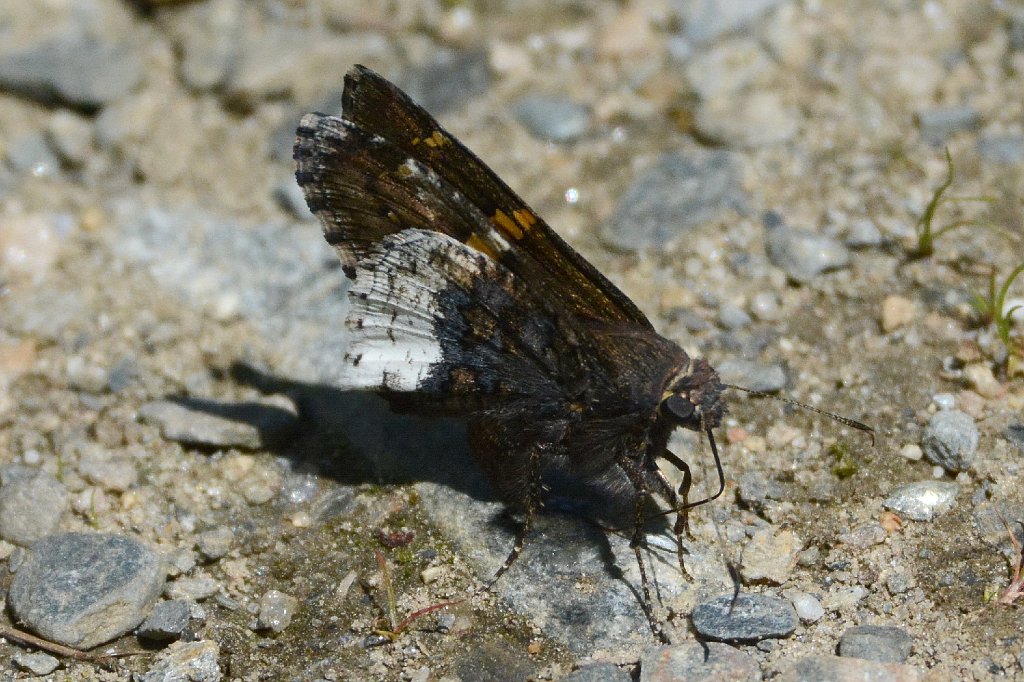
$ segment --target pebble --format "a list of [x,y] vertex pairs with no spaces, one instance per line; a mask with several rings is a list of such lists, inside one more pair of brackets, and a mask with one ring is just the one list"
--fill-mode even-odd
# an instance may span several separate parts
[[889,295],[883,300],[880,321],[881,328],[884,333],[890,333],[910,323],[916,315],[916,307],[912,300],[897,295]]
[[842,586],[828,593],[823,599],[822,604],[826,611],[839,612],[851,611],[856,608],[861,601],[868,596],[868,590],[864,587],[860,585],[855,585],[851,586]]
[[221,448],[230,447],[253,450],[259,449],[286,436],[297,425],[297,407],[282,395],[257,402],[225,403],[202,399],[159,400],[145,404],[139,410],[139,417],[145,422],[158,425],[165,439],[190,445]]
[[909,658],[914,640],[907,631],[899,627],[872,625],[862,625],[849,628],[841,635],[838,646],[839,656],[864,659],[884,663],[903,663]]
[[823,655],[801,658],[788,667],[783,669],[780,675],[772,679],[776,682],[862,682],[866,680],[892,682],[922,682],[925,678],[915,667],[903,665]]
[[711,43],[724,34],[742,31],[751,27],[758,19],[777,6],[782,4],[782,0],[719,0],[712,2],[701,0],[691,0],[682,2],[674,2],[670,5],[683,29],[683,33],[688,40],[698,45]]
[[785,101],[779,93],[771,90],[756,90],[751,92],[723,94],[698,103],[694,118],[694,127],[701,135],[709,140],[734,148],[754,149],[784,143],[793,139],[800,130],[801,121],[799,112]]
[[564,677],[560,678],[561,682],[631,682],[632,678],[628,670],[607,662],[599,662],[585,665]]
[[210,639],[196,642],[174,642],[158,655],[158,659],[149,669],[138,678],[139,682],[218,682],[223,678],[218,664],[219,652],[219,645]]
[[180,639],[191,618],[191,603],[186,600],[169,600],[158,603],[150,614],[136,630],[136,634],[141,638],[158,642],[165,642]]
[[200,601],[216,595],[220,592],[220,585],[215,579],[205,576],[182,577],[166,584],[164,591],[165,596],[172,600]]
[[903,446],[899,452],[900,456],[912,461],[920,461],[923,457],[923,450],[919,445],[912,443]]
[[857,249],[874,247],[882,244],[882,234],[875,222],[869,219],[858,219],[853,221],[846,232],[845,243],[848,247]]
[[738,482],[738,493],[742,501],[751,506],[763,506],[769,499],[776,500],[786,499],[786,489],[775,479],[756,472],[746,472],[740,475]]
[[64,221],[60,216],[54,214],[33,213],[18,215],[0,215],[0,272],[4,273],[4,279],[16,284],[19,282],[38,283],[47,275],[56,263],[60,252],[60,240],[68,230],[62,229]]
[[[761,673],[757,662],[752,656],[730,645],[717,642],[687,642],[682,644],[652,648],[643,654],[640,664],[640,682],[678,682],[704,680],[713,680],[717,682],[744,682],[761,679]],[[597,682],[599,678],[592,678]]]
[[956,405],[956,397],[951,393],[942,392],[944,393],[937,393],[932,396],[932,402],[937,406],[939,410],[948,410],[953,409]]
[[776,214],[770,212],[764,217],[766,251],[770,261],[785,272],[791,280],[801,283],[807,283],[821,273],[845,267],[849,264],[850,256],[848,249],[840,242],[830,237],[807,230],[787,227]]
[[141,622],[163,587],[165,572],[162,560],[144,544],[128,536],[92,533],[66,533],[45,537],[32,545],[18,569],[10,589],[8,602],[13,613],[27,628],[52,641],[81,649],[88,649],[113,639],[131,630]]
[[684,232],[696,226],[713,220],[729,209],[744,212],[748,199],[740,184],[738,160],[732,153],[721,151],[706,152],[690,151],[662,155],[655,164],[637,177],[619,200],[612,216],[599,227],[599,237],[611,246],[628,252],[652,248],[662,248]]
[[916,118],[922,137],[929,143],[937,146],[941,145],[957,132],[976,129],[981,124],[981,115],[975,108],[965,105],[956,105],[925,110],[918,112]]
[[298,600],[294,597],[276,590],[269,590],[261,597],[259,605],[259,614],[257,620],[257,629],[270,630],[278,634],[288,627],[299,605]]
[[932,480],[926,480],[901,486],[892,492],[883,503],[885,507],[915,521],[931,521],[952,509],[960,487],[955,483]]
[[205,531],[199,534],[196,542],[198,551],[206,561],[213,561],[219,559],[228,554],[234,542],[234,534],[232,530],[225,526],[215,528]]
[[805,623],[814,623],[826,613],[819,600],[812,595],[805,592],[792,592],[789,597],[800,620]]
[[838,536],[838,540],[849,547],[856,549],[866,549],[870,547],[884,542],[887,536],[886,532],[878,523],[871,523],[862,525],[854,528],[849,531]]
[[741,593],[732,607],[733,594],[724,595],[697,605],[691,613],[692,624],[698,633],[709,639],[723,641],[756,641],[761,639],[786,637],[794,631],[798,623],[796,611],[788,601],[773,596],[753,593]]
[[207,2],[187,4],[172,12],[164,13],[161,19],[168,28],[178,49],[179,58],[178,63],[179,73],[184,83],[194,90],[203,91],[214,89],[224,82],[234,61],[238,55],[241,12],[243,8],[243,0],[211,0]]
[[745,387],[755,391],[770,393],[777,392],[785,388],[788,382],[788,378],[784,367],[779,364],[766,365],[758,362],[736,358],[730,358],[715,366],[723,381]]
[[31,652],[19,651],[12,656],[12,660],[16,667],[37,676],[50,675],[60,664],[60,660],[53,656],[42,652]]
[[90,35],[78,35],[72,30],[65,35],[50,38],[17,51],[9,52],[0,57],[0,90],[18,93],[45,104],[56,101],[73,107],[97,109],[130,93],[143,80],[144,70],[141,55],[131,45],[111,43]]
[[55,531],[64,512],[69,509],[70,497],[63,484],[43,470],[19,465],[13,465],[0,470],[0,537],[9,542],[22,546],[28,546]]
[[726,303],[719,306],[718,317],[721,326],[728,330],[736,330],[747,326],[752,323],[752,318],[748,313],[738,306]]
[[963,371],[964,376],[968,383],[974,391],[985,398],[992,399],[1003,397],[1006,393],[1006,389],[995,377],[990,366],[986,363],[969,364]]
[[86,447],[82,449],[76,471],[89,481],[101,487],[105,490],[123,492],[134,486],[139,478],[134,461],[123,455],[115,454],[96,444],[91,443]]
[[1024,163],[1024,135],[1016,134],[996,134],[981,136],[977,143],[977,151],[985,161],[1002,165],[1015,165]]
[[7,164],[18,173],[27,174],[37,177],[47,177],[54,176],[60,168],[60,162],[42,133],[29,133],[15,137],[9,142],[6,149]]
[[752,313],[757,319],[765,321],[773,321],[778,319],[781,310],[778,297],[775,293],[763,291],[754,295],[750,303],[750,309]]
[[1010,425],[1003,431],[1003,436],[1012,444],[1022,451],[1024,451],[1024,423],[1019,423]]
[[776,530],[772,528],[762,528],[755,532],[750,541],[744,546],[741,556],[741,572],[745,582],[755,582],[764,581],[774,584],[782,584],[789,578],[797,563],[798,555],[803,546],[798,536],[791,530]]
[[514,104],[513,109],[517,121],[522,125],[536,138],[558,142],[569,142],[584,136],[590,129],[593,116],[589,107],[564,97],[555,95],[529,95],[520,99]]
[[948,471],[963,471],[970,467],[976,455],[979,433],[973,419],[965,413],[956,409],[937,412],[930,419],[922,435],[921,447],[929,461],[942,467]]

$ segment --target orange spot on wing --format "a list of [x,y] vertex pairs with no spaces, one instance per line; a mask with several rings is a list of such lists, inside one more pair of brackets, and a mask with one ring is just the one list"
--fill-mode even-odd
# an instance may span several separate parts
[[476,234],[472,234],[466,241],[465,244],[469,247],[487,256],[496,261],[498,260],[498,255],[491,246],[486,243]]
[[517,240],[522,239],[524,232],[510,217],[501,210],[497,209],[492,218],[493,222],[506,234]]
[[439,131],[435,130],[430,136],[422,141],[429,147],[438,148],[450,144],[450,140],[445,135]]
[[522,227],[524,232],[529,232],[532,227],[536,224],[537,218],[529,209],[518,209],[513,211],[513,216],[516,222]]

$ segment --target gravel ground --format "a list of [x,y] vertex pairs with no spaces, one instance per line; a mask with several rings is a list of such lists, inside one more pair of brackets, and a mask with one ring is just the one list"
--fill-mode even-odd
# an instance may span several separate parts
[[[929,680],[1024,677],[1016,540],[1024,534],[1024,388],[1020,315],[1009,321],[1010,349],[972,302],[1024,261],[1024,8],[1019,3],[743,0],[517,3],[344,0],[57,0],[0,5],[0,555],[4,561],[7,625],[92,654],[88,660],[6,638],[0,645],[0,680],[37,675],[56,680],[519,680],[864,679]],[[646,554],[654,576],[657,612],[674,644],[658,646],[639,607],[637,569],[623,534],[601,530],[617,513],[609,501],[556,481],[524,556],[491,592],[401,622],[415,611],[472,595],[504,560],[516,528],[469,459],[461,423],[392,416],[379,398],[335,390],[344,345],[345,281],[291,177],[291,137],[303,111],[338,112],[343,74],[362,62],[400,84],[484,159],[571,243],[625,290],[665,334],[718,367],[725,379],[873,424],[878,444],[835,421],[770,400],[734,394],[719,439],[727,476],[727,494],[694,514],[685,577],[678,574],[666,526],[651,526]],[[935,213],[935,253],[920,254],[914,228],[947,177],[946,148],[956,172],[945,198]],[[707,444],[682,433],[672,443],[710,490],[715,480]],[[730,611],[728,562],[738,567],[744,595]],[[1004,311],[1024,301],[1024,278],[1010,288]]]

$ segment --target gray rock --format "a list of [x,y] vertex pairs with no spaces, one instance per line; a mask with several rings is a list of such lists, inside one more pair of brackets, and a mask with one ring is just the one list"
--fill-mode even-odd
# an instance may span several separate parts
[[1024,163],[1024,135],[1016,134],[994,134],[980,137],[977,144],[978,152],[986,162],[1005,165],[1014,165]]
[[979,433],[974,421],[968,414],[958,410],[941,410],[932,416],[922,435],[921,446],[926,457],[932,462],[950,471],[963,471],[970,467],[976,455]]
[[521,98],[513,105],[516,118],[535,138],[558,142],[569,142],[585,135],[590,128],[592,115],[589,107],[571,100],[563,96],[548,96],[535,94]]
[[577,670],[561,678],[561,682],[631,682],[632,678],[628,670],[619,667],[611,663],[591,663],[583,666]]
[[258,629],[269,630],[278,634],[288,627],[299,605],[298,600],[294,597],[276,590],[268,590],[261,598],[259,604],[260,608],[256,625]]
[[776,214],[769,212],[764,218],[766,250],[769,260],[784,271],[791,280],[802,283],[810,282],[821,273],[845,267],[849,264],[850,256],[848,249],[840,242],[830,237],[806,230],[786,226]]
[[957,132],[968,130],[974,130],[981,124],[981,115],[975,108],[964,105],[960,105],[926,110],[918,112],[916,118],[922,137],[931,144],[940,145]]
[[691,621],[697,632],[709,639],[720,641],[757,641],[762,639],[786,637],[793,632],[798,624],[798,616],[792,605],[787,601],[770,595],[747,593],[740,593],[733,607],[733,594],[724,595],[697,605],[691,613]]
[[748,28],[759,18],[778,5],[782,4],[782,0],[674,0],[670,5],[682,25],[684,36],[694,44],[709,44],[724,33],[741,31]]
[[230,550],[234,541],[234,534],[230,528],[223,526],[205,531],[198,536],[197,541],[197,547],[201,555],[208,561],[212,561],[220,558],[226,555]]
[[476,50],[457,52],[439,50],[432,56],[431,60],[404,73],[398,82],[411,97],[433,115],[442,114],[462,106],[466,101],[487,91],[491,83],[487,52]]
[[64,486],[52,476],[43,470],[14,465],[0,471],[0,537],[16,545],[27,546],[56,530],[61,517],[69,505],[69,496]]
[[160,19],[169,29],[179,52],[179,72],[183,81],[191,88],[202,91],[218,87],[223,83],[238,57],[242,0],[211,0],[207,2],[186,4],[161,13]]
[[158,603],[150,614],[136,630],[137,636],[144,639],[160,642],[178,640],[189,623],[191,616],[191,603],[185,600],[170,600]]
[[849,628],[841,635],[838,646],[839,656],[865,659],[885,663],[903,663],[908,659],[912,650],[913,642],[911,635],[905,629],[889,626],[863,625]]
[[782,390],[788,384],[788,378],[785,368],[778,364],[766,365],[761,363],[740,358],[730,358],[718,364],[715,368],[724,382],[739,385],[758,392],[772,393]]
[[740,475],[738,482],[738,493],[742,501],[749,506],[756,507],[763,506],[769,499],[781,500],[786,498],[786,488],[773,478],[766,476],[762,473],[752,472],[746,472]]
[[37,676],[50,675],[60,664],[60,660],[48,654],[41,652],[27,652],[21,651],[12,655],[12,660],[16,667]]
[[914,682],[922,679],[922,675],[915,667],[888,663],[880,663],[862,659],[846,658],[835,656],[812,656],[799,659],[784,669],[779,676],[773,678],[773,682],[861,682],[865,681]]
[[146,546],[133,538],[109,534],[66,533],[46,537],[34,544],[19,567],[10,588],[9,603],[15,617],[29,629],[50,640],[81,649],[91,648],[126,633],[139,624],[161,591],[165,577],[164,562]]
[[720,305],[718,313],[719,321],[724,328],[728,330],[734,330],[742,328],[751,324],[752,319],[748,313],[740,307],[727,303]]
[[210,400],[185,398],[176,400],[160,400],[145,404],[139,409],[139,417],[145,422],[158,425],[164,438],[191,445],[220,448],[231,447],[254,450],[278,441],[289,433],[297,423],[296,408],[289,402],[277,399],[273,401],[238,403],[222,403]]
[[892,492],[883,503],[885,507],[903,515],[912,520],[923,521],[930,521],[952,509],[959,489],[956,483],[931,480],[927,480],[901,486]]
[[219,646],[216,642],[208,640],[194,642],[175,642],[159,655],[159,660],[137,679],[141,682],[219,682],[222,677],[218,664]]
[[882,234],[874,221],[865,218],[853,221],[846,233],[845,244],[851,248],[868,248],[877,246],[882,243]]
[[1024,451],[1024,423],[1019,424],[1014,424],[1007,426],[1003,433],[1004,437],[1012,444],[1016,446],[1020,450]]
[[717,642],[688,642],[683,644],[649,649],[641,659],[640,682],[663,682],[709,680],[720,682],[754,682],[762,679],[757,661],[749,655],[729,645]]
[[724,151],[704,152],[693,151],[685,154],[665,154],[633,182],[619,201],[615,212],[599,229],[599,236],[611,246],[627,251],[634,251],[649,248],[661,248],[690,228],[715,219],[728,209],[744,211],[748,200],[740,185],[738,163],[735,156]]
[[105,42],[97,37],[68,33],[0,56],[0,89],[18,93],[44,103],[58,102],[87,109],[99,108],[128,94],[143,80],[144,72],[141,56],[132,45]]
[[164,592],[167,597],[172,600],[200,601],[216,595],[220,592],[220,585],[214,578],[203,576],[180,578],[166,584]]

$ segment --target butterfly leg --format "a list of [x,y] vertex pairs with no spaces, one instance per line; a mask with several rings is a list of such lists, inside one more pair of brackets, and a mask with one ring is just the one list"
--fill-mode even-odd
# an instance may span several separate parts
[[643,470],[636,462],[629,458],[624,457],[617,462],[632,485],[636,493],[634,524],[633,532],[630,542],[630,546],[633,550],[640,573],[643,602],[643,608],[653,634],[663,643],[669,645],[670,641],[655,617],[654,610],[645,564],[640,550],[644,540],[645,506],[649,492],[649,487]]
[[691,479],[688,466],[684,471],[684,480],[678,492],[673,488],[663,473],[657,467],[652,471],[653,479],[657,485],[659,494],[672,508],[676,513],[676,519],[673,529],[675,539],[678,564],[682,575],[689,579],[689,575],[685,569],[682,538],[684,531],[687,536],[692,538],[688,523],[688,508],[686,507]]
[[485,592],[490,590],[493,586],[511,567],[520,555],[523,549],[535,515],[540,506],[540,499],[542,487],[541,465],[542,459],[540,448],[534,448],[530,454],[526,496],[524,502],[524,520],[517,532],[513,546],[504,562],[494,575],[478,592]]

